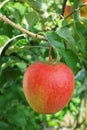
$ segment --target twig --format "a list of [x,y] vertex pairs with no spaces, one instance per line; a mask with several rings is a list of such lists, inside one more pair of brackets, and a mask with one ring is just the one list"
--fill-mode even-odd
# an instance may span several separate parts
[[82,8],[82,7],[87,6],[87,2],[84,3],[80,6],[74,10],[67,16],[64,18],[66,19],[76,12]]
[[51,43],[48,44],[49,50],[49,63],[53,62],[52,61],[52,54],[51,56],[52,46],[49,44]]
[[65,9],[67,1],[68,0],[64,0],[62,8],[62,12],[61,15],[64,16]]
[[5,46],[9,45],[7,44],[9,43],[15,39],[23,36],[24,38],[24,34],[19,34],[21,35],[18,35],[8,40],[0,49],[0,56],[2,52],[5,47]]
[[6,0],[0,4],[0,10],[2,8],[4,4],[5,4],[10,0]]
[[38,34],[36,34],[27,30],[16,24],[5,16],[1,14],[0,15],[0,19],[7,23],[16,28],[22,32],[25,33],[30,36],[36,38],[46,41],[48,40],[45,38],[45,37]]

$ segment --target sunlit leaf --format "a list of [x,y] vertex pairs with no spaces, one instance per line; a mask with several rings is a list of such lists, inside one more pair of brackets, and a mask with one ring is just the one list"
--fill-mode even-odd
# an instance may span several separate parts
[[56,29],[58,30],[56,31],[58,36],[59,36],[65,40],[67,42],[65,42],[67,46],[67,48],[69,48],[73,50],[74,52],[76,50],[75,46],[76,44],[74,39],[73,36],[72,32],[69,28],[65,27],[63,28]]
[[38,15],[34,12],[30,12],[26,14],[25,17],[29,25],[29,29],[30,28],[36,24],[39,20],[39,19]]

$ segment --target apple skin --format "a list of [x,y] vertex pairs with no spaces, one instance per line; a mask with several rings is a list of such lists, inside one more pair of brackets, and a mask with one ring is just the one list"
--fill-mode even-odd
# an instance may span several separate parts
[[69,15],[71,10],[71,6],[70,5],[66,5],[65,9],[64,14],[65,17]]
[[[87,18],[87,5],[85,6],[83,6],[80,11],[80,15],[85,18]],[[83,0],[83,3],[87,2],[87,0]]]
[[25,72],[23,80],[23,87],[25,96],[28,102],[33,109],[34,110],[39,113],[46,114],[52,114],[57,112],[64,108],[66,105],[70,100],[72,96],[74,89],[74,75],[72,71],[68,66],[63,63],[60,62],[54,65],[41,62],[35,62],[29,66]]
[[83,0],[83,3],[87,2],[87,0]]
[[[80,10],[80,13],[81,17],[87,18],[87,6],[83,6]],[[70,5],[66,5],[64,13],[64,17],[66,17],[70,14],[71,10],[71,6]],[[83,0],[82,2],[84,3],[87,2],[87,0]],[[68,16],[68,20],[71,20],[73,18],[69,17]]]

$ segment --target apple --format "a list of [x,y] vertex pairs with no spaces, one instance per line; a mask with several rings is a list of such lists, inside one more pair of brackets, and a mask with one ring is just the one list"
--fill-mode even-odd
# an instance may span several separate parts
[[83,6],[85,7],[82,7],[80,11],[80,15],[85,18],[87,18],[87,6]]
[[83,3],[87,2],[87,0],[83,0]]
[[66,5],[65,9],[64,14],[65,17],[69,15],[71,10],[71,6],[70,5]]
[[[87,5],[85,6],[83,6],[80,11],[80,15],[85,18],[87,18]],[[87,2],[87,0],[83,0],[83,3]]]
[[[84,6],[80,9],[80,13],[81,17],[87,18],[87,6]],[[71,6],[70,5],[66,5],[64,13],[64,17],[66,17],[70,14],[71,8]],[[87,0],[83,0],[82,2],[84,3],[87,2]],[[70,18],[72,17],[68,17],[68,20],[72,19]]]
[[74,89],[74,75],[72,71],[68,66],[63,63],[60,62],[56,64],[51,64],[40,62],[36,62],[32,64],[27,68],[27,69],[24,74],[23,83],[23,88],[25,96],[28,102],[33,109],[34,110],[39,113],[46,114],[52,114],[57,112],[64,108],[70,100],[72,96]]

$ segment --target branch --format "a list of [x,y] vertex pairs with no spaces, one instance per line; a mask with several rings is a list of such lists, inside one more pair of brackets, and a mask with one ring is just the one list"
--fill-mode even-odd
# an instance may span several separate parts
[[66,19],[72,15],[83,7],[86,6],[87,6],[87,2],[84,3],[73,11],[67,16],[64,18]]
[[10,0],[6,0],[0,4],[0,10],[3,6],[4,5]]
[[62,12],[61,15],[64,16],[65,9],[67,1],[68,0],[64,0],[62,8]]
[[45,38],[45,37],[38,34],[36,34],[27,30],[16,24],[5,16],[1,14],[0,15],[0,19],[7,23],[16,28],[22,32],[25,33],[30,36],[36,38],[46,41],[48,40]]
[[21,35],[18,35],[8,40],[0,49],[0,56],[3,50],[8,44],[9,43],[15,39],[21,37],[25,35],[23,34],[19,34]]

